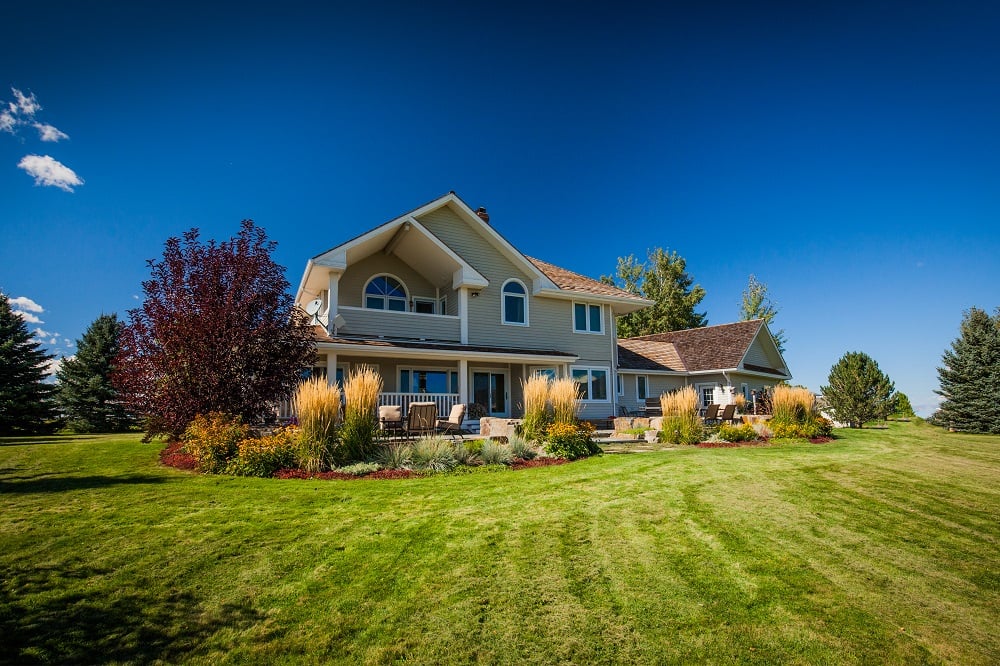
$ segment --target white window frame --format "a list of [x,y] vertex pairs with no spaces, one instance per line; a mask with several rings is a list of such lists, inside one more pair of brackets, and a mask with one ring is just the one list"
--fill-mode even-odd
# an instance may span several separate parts
[[547,377],[551,380],[558,378],[558,369],[554,366],[529,366],[528,375],[530,377],[541,374]]
[[[715,390],[719,388],[719,385],[716,381],[711,383],[697,383],[695,387],[698,394],[699,402],[702,407],[706,407],[710,404],[713,404]],[[704,393],[706,389],[711,389],[713,393],[712,397],[712,401],[704,402]]]
[[[579,371],[587,372],[587,380],[585,384],[588,397],[582,397],[578,399],[583,403],[589,404],[598,403],[611,403],[610,377],[611,375],[610,367],[606,366],[571,366],[570,373],[570,377],[575,379],[573,373]],[[605,395],[608,397],[601,399],[597,399],[590,397],[590,389],[593,382],[593,371],[604,371],[605,383]]]
[[624,381],[622,373],[616,373],[616,379],[617,395],[620,397],[625,395],[624,388]]
[[413,394],[418,392],[412,391],[412,380],[414,373],[425,372],[442,372],[447,374],[448,389],[451,389],[452,374],[456,375],[455,379],[456,383],[456,391],[453,392],[449,390],[444,393],[449,394],[457,394],[460,386],[460,377],[458,377],[458,369],[440,366],[422,366],[400,365],[396,367],[396,375],[397,387],[402,388],[401,373],[407,370],[411,379],[410,384],[406,386],[406,390],[398,390],[399,393]]
[[[637,400],[644,401],[649,398],[649,379],[647,375],[636,375],[636,396]],[[640,384],[640,380],[642,378],[645,389],[642,393],[639,389]]]
[[419,303],[429,304],[431,307],[431,313],[417,313],[420,314],[444,314],[438,311],[438,300],[434,298],[414,296],[412,300],[413,305],[412,310],[415,314],[417,311],[416,305]]
[[[410,304],[410,296],[408,288],[404,281],[397,276],[389,273],[379,273],[370,277],[362,287],[361,302],[364,309],[380,310],[386,312],[406,312],[410,311],[409,302]],[[388,308],[389,298],[387,295],[382,297],[385,301],[386,308],[370,308],[368,305],[368,298],[367,289],[371,282],[380,277],[384,277],[391,278],[397,281],[404,291],[405,296],[402,300],[404,301],[404,308],[402,311],[398,310],[392,310]],[[391,297],[396,301],[400,297]]]
[[[512,326],[521,326],[525,327],[529,326],[529,301],[528,296],[530,292],[521,280],[514,278],[509,278],[501,285],[501,324]],[[511,294],[512,297],[519,297],[523,298],[524,308],[524,322],[508,321],[507,316],[507,298],[506,287],[512,283],[516,283],[524,290],[524,294]]]
[[[595,335],[605,335],[604,318],[604,305],[595,303],[582,301],[573,301],[572,306],[572,310],[571,323],[573,332],[578,334]],[[578,305],[584,305],[586,314],[585,329],[583,330],[577,328],[576,309]],[[589,330],[593,320],[593,312],[592,308],[597,308],[599,313],[597,320],[599,327],[598,331]]]

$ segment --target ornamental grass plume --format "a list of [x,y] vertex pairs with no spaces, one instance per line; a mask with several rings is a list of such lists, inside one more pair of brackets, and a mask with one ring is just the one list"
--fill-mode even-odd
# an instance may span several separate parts
[[330,466],[337,447],[337,430],[339,423],[341,404],[340,390],[335,386],[330,386],[325,378],[314,377],[300,383],[294,396],[293,403],[299,426],[299,465],[308,472],[320,472],[324,466]]
[[548,405],[550,389],[550,380],[546,375],[535,374],[522,383],[524,399],[524,414],[522,424],[524,437],[529,440],[539,441],[544,435],[544,431],[549,421]]
[[689,385],[671,392],[665,392],[660,397],[662,413],[664,417],[671,416],[683,416],[689,414],[697,415],[698,398],[695,389]]
[[371,366],[361,365],[350,373],[344,382],[345,408],[343,425],[341,429],[341,438],[345,460],[364,461],[374,453],[374,443],[378,423],[376,410],[383,383],[380,374]]
[[553,381],[549,387],[549,400],[552,406],[554,423],[574,424],[578,405],[578,394],[577,383],[571,378],[561,378]]
[[804,387],[794,387],[782,384],[774,387],[772,398],[772,408],[773,420],[784,423],[794,423],[803,424],[812,418],[815,405],[815,395],[808,389]]

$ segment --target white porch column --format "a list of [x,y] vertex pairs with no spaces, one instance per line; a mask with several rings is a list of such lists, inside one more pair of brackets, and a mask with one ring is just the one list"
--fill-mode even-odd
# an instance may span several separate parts
[[327,331],[330,336],[334,336],[334,322],[338,309],[339,273],[333,271],[329,271],[328,276],[328,299],[327,322]]
[[332,351],[328,351],[326,358],[326,362],[328,385],[334,385],[336,381],[337,355]]
[[469,388],[468,365],[468,360],[460,357],[458,365],[459,385],[459,402],[465,404],[469,404]]
[[460,321],[460,344],[468,344],[469,339],[468,330],[469,313],[468,309],[469,301],[469,296],[468,287],[459,287],[458,314]]

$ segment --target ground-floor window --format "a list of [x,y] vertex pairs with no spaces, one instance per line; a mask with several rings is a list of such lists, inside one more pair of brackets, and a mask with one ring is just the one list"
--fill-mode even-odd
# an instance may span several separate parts
[[636,382],[637,400],[646,400],[648,397],[648,380],[647,376],[641,375],[636,376]]
[[556,368],[547,366],[533,366],[529,368],[529,376],[544,376],[551,380],[555,380],[557,377],[557,373]]
[[608,385],[609,369],[600,367],[573,367],[572,372],[572,377],[577,386],[578,397],[584,401],[608,401]]
[[405,368],[399,370],[399,391],[405,393],[458,393],[458,373],[452,370],[444,369],[420,368]]

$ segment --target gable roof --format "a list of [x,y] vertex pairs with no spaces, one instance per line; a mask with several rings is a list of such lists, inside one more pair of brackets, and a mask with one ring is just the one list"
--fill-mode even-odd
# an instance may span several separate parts
[[783,377],[791,377],[786,369],[743,364],[751,345],[762,331],[768,332],[764,320],[747,321],[641,336],[619,340],[619,368],[626,370],[638,370],[684,372],[690,373],[738,369],[742,367],[747,370]]
[[616,287],[532,257],[526,257],[531,262],[541,271],[560,289],[594,296],[609,297],[634,301],[641,305],[651,304],[648,300]]

